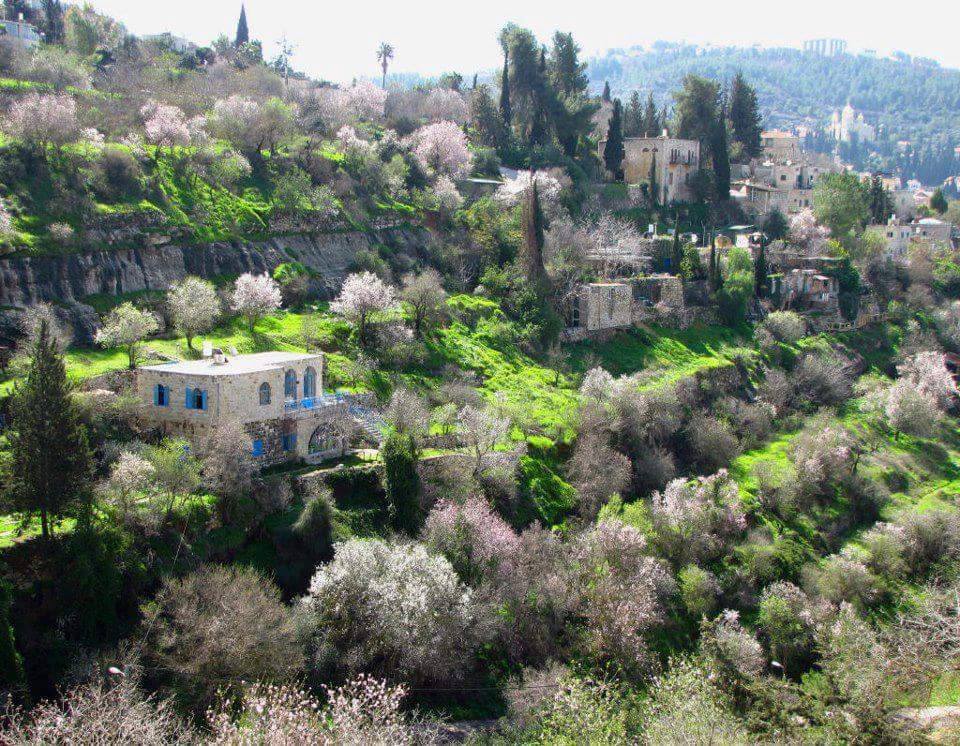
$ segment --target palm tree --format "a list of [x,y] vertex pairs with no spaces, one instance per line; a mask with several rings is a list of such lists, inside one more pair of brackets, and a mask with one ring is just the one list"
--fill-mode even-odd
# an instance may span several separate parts
[[394,50],[393,46],[383,41],[377,51],[377,59],[381,66],[383,73],[383,86],[385,89],[386,83],[386,79],[389,63],[394,58]]

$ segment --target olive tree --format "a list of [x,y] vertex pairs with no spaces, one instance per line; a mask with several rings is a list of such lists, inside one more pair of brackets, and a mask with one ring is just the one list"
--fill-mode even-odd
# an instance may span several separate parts
[[155,315],[147,311],[139,309],[129,302],[125,302],[110,311],[104,319],[102,328],[97,331],[95,338],[96,342],[104,347],[115,347],[120,346],[126,348],[130,369],[135,369],[138,361],[140,343],[148,336],[155,333],[159,330],[159,322]]

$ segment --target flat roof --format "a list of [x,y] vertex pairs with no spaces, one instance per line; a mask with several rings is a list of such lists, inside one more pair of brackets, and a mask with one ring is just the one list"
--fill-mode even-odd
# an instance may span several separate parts
[[307,354],[274,351],[270,352],[235,355],[226,355],[227,363],[215,364],[212,357],[198,360],[177,361],[154,365],[142,366],[142,370],[161,372],[170,372],[188,375],[217,376],[242,374],[275,369],[290,364],[321,358],[323,353]]

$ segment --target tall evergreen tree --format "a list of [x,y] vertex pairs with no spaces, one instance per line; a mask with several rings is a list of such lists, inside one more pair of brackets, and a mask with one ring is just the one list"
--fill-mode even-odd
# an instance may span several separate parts
[[523,211],[523,268],[526,279],[532,283],[540,283],[546,275],[543,256],[545,241],[545,233],[544,218],[540,201],[535,171],[532,177],[532,184],[526,196]]
[[727,202],[730,197],[730,166],[726,126],[725,103],[721,100],[717,114],[711,146],[711,154],[714,176],[715,195],[718,202]]
[[939,214],[944,214],[947,210],[949,205],[944,195],[942,188],[938,187],[934,192],[930,200],[930,207]]
[[61,44],[64,39],[64,10],[61,0],[43,0],[43,9],[44,23],[43,27],[44,35],[44,41],[49,44]]
[[766,237],[761,228],[761,236],[760,243],[754,263],[753,267],[754,271],[754,281],[755,295],[760,299],[765,298],[768,281],[768,267],[766,257]]
[[710,289],[715,292],[719,289],[719,267],[716,252],[716,248],[715,235],[711,233],[710,253],[709,257],[708,278]]
[[659,185],[657,179],[657,157],[656,153],[652,153],[650,169],[648,176],[648,189],[651,202],[652,205],[657,205],[659,202]]
[[606,169],[612,173],[614,178],[619,180],[622,176],[622,166],[625,155],[625,150],[623,141],[622,118],[622,108],[619,98],[613,102],[613,111],[608,126],[607,138],[605,143],[603,155]]
[[586,74],[587,64],[579,60],[580,47],[576,43],[571,33],[565,33],[557,31],[553,37],[552,46],[549,63],[549,81],[555,91],[562,96],[567,97],[586,93],[588,86],[588,78]]
[[683,251],[680,234],[679,211],[675,212],[673,243],[671,253],[671,272],[679,277],[681,264],[683,259]]
[[32,351],[30,367],[25,382],[14,389],[12,401],[13,429],[9,437],[12,456],[10,498],[14,511],[28,517],[39,515],[43,537],[48,538],[57,519],[70,513],[76,514],[85,506],[91,474],[91,457],[86,431],[71,395],[71,387],[67,380],[64,362],[46,320],[42,320]]
[[414,537],[419,532],[422,521],[419,496],[420,490],[420,482],[417,467],[419,456],[415,441],[412,435],[395,431],[389,435],[383,445],[381,453],[384,465],[387,499],[391,524],[395,530],[403,531]]
[[894,210],[893,202],[887,190],[884,188],[882,180],[879,175],[875,175],[871,181],[869,192],[869,197],[871,217],[872,221],[877,224],[885,224]]
[[508,128],[512,125],[512,110],[510,96],[509,61],[509,51],[505,47],[504,56],[504,63],[501,81],[500,104],[501,117]]
[[659,116],[652,91],[648,96],[643,115],[642,131],[641,134],[648,137],[658,136],[662,128]]
[[602,101],[606,103],[611,102],[611,91],[610,86],[608,81],[605,81],[604,88],[602,94]]
[[643,135],[643,110],[640,98],[639,92],[635,90],[631,94],[629,102],[624,114],[624,122],[623,129],[625,137],[635,137]]
[[239,47],[249,42],[250,40],[247,18],[244,3],[241,6],[241,11],[238,23],[235,41],[235,46]]
[[744,155],[751,158],[761,155],[761,141],[762,125],[757,95],[755,89],[747,83],[742,73],[738,71],[732,83],[730,94],[730,110],[729,115],[735,141],[740,144]]

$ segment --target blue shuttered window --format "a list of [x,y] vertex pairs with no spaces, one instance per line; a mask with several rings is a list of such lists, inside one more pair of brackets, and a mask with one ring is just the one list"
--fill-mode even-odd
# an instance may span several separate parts
[[290,452],[295,450],[296,448],[297,437],[296,434],[288,434],[282,436],[282,447],[285,452]]
[[264,455],[264,450],[263,441],[259,439],[253,441],[252,446],[252,455],[255,457],[259,457]]

